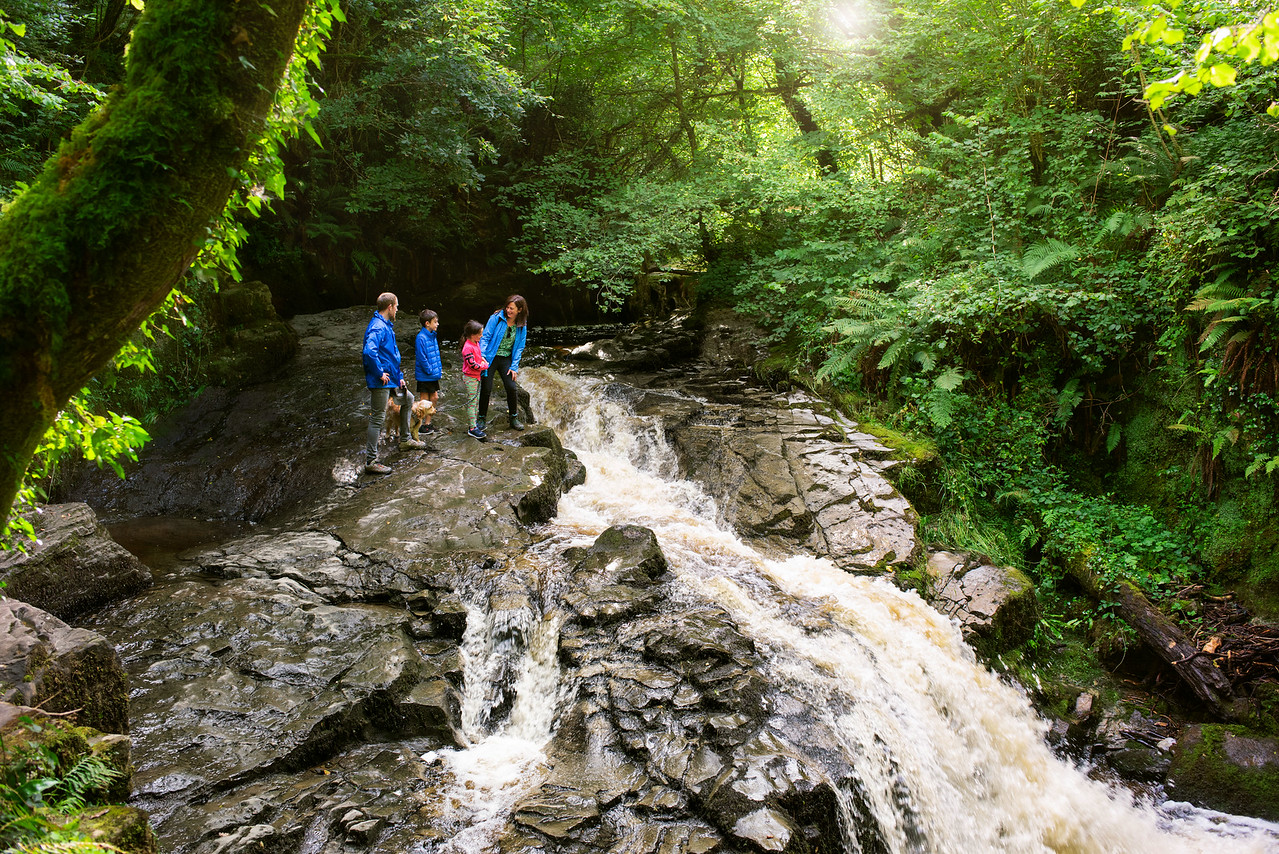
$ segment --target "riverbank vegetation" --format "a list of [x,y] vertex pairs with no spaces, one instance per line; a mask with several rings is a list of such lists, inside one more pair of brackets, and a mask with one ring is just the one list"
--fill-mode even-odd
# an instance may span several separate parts
[[[922,511],[930,538],[1029,569],[1056,611],[1049,625],[1096,626],[1098,638],[1114,630],[1107,604],[1079,612],[1080,577],[1132,582],[1203,641],[1216,635],[1202,604],[1237,596],[1252,612],[1279,618],[1279,295],[1274,276],[1279,191],[1275,20],[1264,3],[923,0],[888,2],[661,0],[351,0],[308,79],[317,110],[292,85],[308,134],[276,140],[269,179],[243,177],[246,198],[272,201],[259,220],[236,213],[225,223],[237,240],[198,275],[205,284],[244,272],[269,283],[278,305],[302,311],[369,301],[381,289],[436,294],[486,270],[519,270],[608,306],[636,306],[638,282],[696,281],[698,299],[730,304],[766,328],[778,359],[876,429],[928,450],[902,487]],[[70,2],[59,19],[42,6],[8,6],[6,21],[28,21],[19,62],[0,91],[6,177],[15,182],[110,79],[111,64],[95,58],[130,23],[122,12],[110,28]],[[643,287],[651,306],[668,307],[688,293]]]

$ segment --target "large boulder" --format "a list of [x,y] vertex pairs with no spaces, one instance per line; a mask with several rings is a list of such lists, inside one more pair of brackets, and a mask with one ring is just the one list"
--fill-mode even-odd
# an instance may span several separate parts
[[656,594],[653,583],[667,572],[666,560],[651,530],[637,526],[616,526],[603,532],[590,549],[572,552],[570,557],[575,563],[565,595],[565,604],[586,624],[609,623],[650,609]]
[[995,566],[974,556],[934,549],[930,554],[927,563],[930,604],[959,622],[966,641],[987,655],[993,656],[1019,645],[1029,639],[1034,631],[1039,612],[1034,583],[1017,568]]
[[96,632],[70,626],[47,612],[13,599],[2,599],[0,603],[0,701],[28,706],[38,706],[49,712],[74,712],[78,723],[109,733],[127,733],[129,729],[127,676],[115,647]]
[[847,435],[830,417],[819,412],[815,401],[795,392],[785,404],[761,396],[740,404],[702,407],[668,423],[667,430],[687,477],[700,481],[720,503],[729,522],[747,538],[804,547],[831,560],[850,572],[877,573],[911,566],[922,549],[916,533],[917,515],[883,474],[892,467],[891,452],[872,437],[854,432]]
[[136,557],[116,543],[86,503],[47,505],[31,517],[38,539],[25,550],[0,551],[0,580],[5,581],[5,594],[48,612],[63,620],[70,620],[150,585],[152,581],[151,571]]
[[1169,787],[1174,797],[1218,810],[1254,816],[1279,822],[1279,738],[1258,736],[1239,726],[1205,724],[1187,726],[1175,744],[1169,778]]
[[218,293],[215,308],[224,342],[209,358],[205,367],[213,382],[220,385],[236,385],[247,382],[262,382],[274,376],[269,367],[286,363],[298,350],[298,334],[292,327],[280,319],[275,310],[270,289],[259,280],[226,284]]
[[569,846],[574,850],[653,850],[705,853],[714,850],[808,851],[841,848],[839,792],[851,789],[851,769],[840,759],[835,737],[802,702],[771,690],[762,656],[725,610],[711,604],[681,601],[674,594],[665,558],[651,531],[631,525],[607,529],[589,549],[571,549],[564,557],[572,565],[567,603],[573,613],[561,629],[560,655],[577,691],[547,750],[550,770],[544,781],[516,802],[503,849],[521,852]]
[[134,737],[137,744],[136,802],[153,812],[162,836],[180,840],[193,831],[185,814],[188,805],[213,793],[269,774],[302,771],[360,743],[389,738],[427,738],[438,744],[459,744],[455,661],[407,608],[370,604],[333,605],[291,577],[255,577],[187,580],[137,596],[126,609],[109,616],[118,634],[137,639],[126,647],[140,688],[133,702]]

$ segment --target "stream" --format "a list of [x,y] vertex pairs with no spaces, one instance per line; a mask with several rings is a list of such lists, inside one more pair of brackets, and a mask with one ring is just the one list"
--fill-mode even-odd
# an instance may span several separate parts
[[[1025,695],[976,661],[956,626],[915,596],[881,579],[850,575],[824,560],[802,554],[764,557],[725,528],[713,501],[695,484],[678,479],[675,457],[663,440],[661,426],[608,399],[602,382],[534,368],[521,377],[546,420],[586,465],[588,480],[562,497],[557,518],[540,529],[542,556],[589,544],[611,524],[643,525],[655,531],[676,580],[691,600],[710,600],[725,608],[762,655],[780,688],[775,703],[802,703],[836,733],[859,797],[841,796],[840,822],[845,851],[932,852],[1258,852],[1279,850],[1279,825],[1171,803],[1151,803],[1091,778],[1087,772],[1054,754],[1045,742],[1046,724],[1034,714]],[[430,754],[452,772],[450,819],[458,824],[446,841],[420,847],[418,851],[478,854],[495,850],[512,804],[542,778],[542,747],[552,736],[556,709],[571,693],[554,662],[558,609],[552,604],[544,614],[473,614],[464,647],[467,685],[464,719],[471,747]],[[552,561],[540,566],[545,600],[552,603],[557,582]],[[502,691],[514,691],[513,707],[501,723],[494,725],[489,712],[510,702]]]

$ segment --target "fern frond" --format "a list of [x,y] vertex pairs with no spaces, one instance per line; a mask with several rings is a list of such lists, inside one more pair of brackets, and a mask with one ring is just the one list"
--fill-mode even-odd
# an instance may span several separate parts
[[1122,427],[1118,421],[1111,423],[1107,436],[1106,443],[1106,450],[1107,454],[1112,453],[1119,444],[1122,438]]
[[903,337],[899,337],[889,346],[882,356],[876,368],[883,369],[894,366],[901,357],[906,348],[909,339]]
[[1055,417],[1057,423],[1064,426],[1073,413],[1074,410],[1084,398],[1084,392],[1079,389],[1080,383],[1079,378],[1071,378],[1057,396],[1058,407]]
[[857,351],[849,348],[840,348],[827,358],[816,372],[816,379],[820,381],[827,379],[833,376],[838,376],[855,367],[858,357]]
[[63,776],[59,785],[51,792],[50,805],[57,812],[68,814],[83,809],[90,794],[95,790],[107,788],[111,782],[120,777],[120,772],[110,767],[101,759],[92,755],[85,755],[78,760]]
[[[1200,351],[1205,352],[1211,349],[1233,332],[1233,322],[1227,321],[1214,321],[1202,335],[1200,343]],[[1237,320],[1240,318],[1233,318],[1230,320]]]
[[936,389],[925,398],[924,405],[926,413],[933,425],[939,429],[943,429],[952,423],[955,407],[954,397],[949,391],[942,389]]
[[965,373],[962,368],[953,365],[934,380],[934,386],[947,392],[951,392],[958,388],[963,382],[965,378]]
[[1113,212],[1107,219],[1103,225],[1103,230],[1109,234],[1117,234],[1121,236],[1126,236],[1131,233],[1134,227],[1135,217],[1131,211],[1121,209]]
[[1056,239],[1049,239],[1028,247],[1023,255],[1022,261],[1023,269],[1028,278],[1033,279],[1047,270],[1075,260],[1080,256],[1081,250],[1075,246]]

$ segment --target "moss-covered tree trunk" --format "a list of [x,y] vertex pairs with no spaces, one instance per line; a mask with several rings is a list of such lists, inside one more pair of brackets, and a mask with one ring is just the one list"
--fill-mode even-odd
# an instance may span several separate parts
[[112,356],[172,289],[191,262],[210,225],[229,198],[250,148],[260,137],[301,24],[308,0],[167,0],[150,0],[132,39],[125,82],[65,142],[30,189],[0,219],[0,511],[7,515],[35,447],[61,408]]

